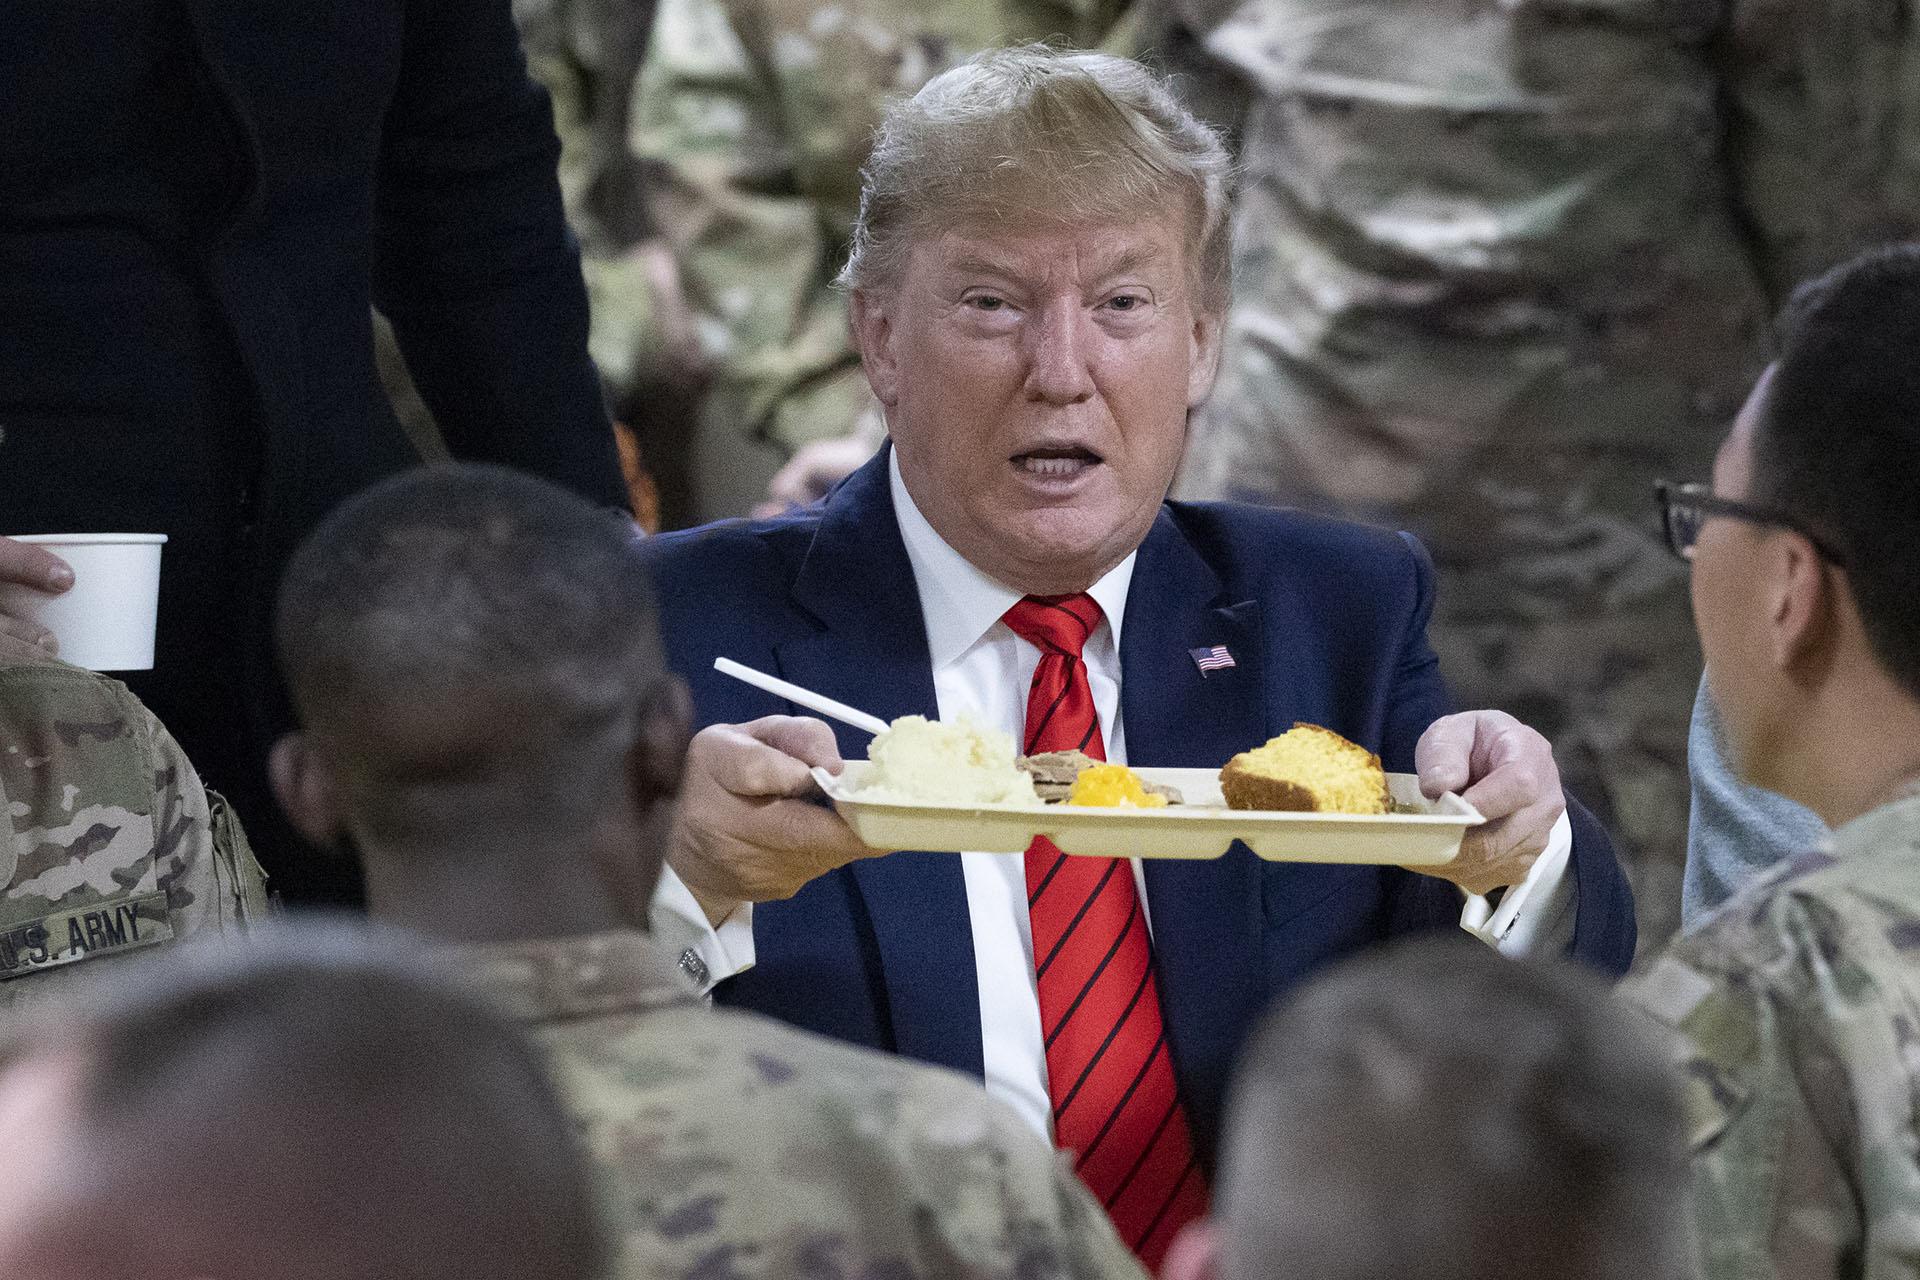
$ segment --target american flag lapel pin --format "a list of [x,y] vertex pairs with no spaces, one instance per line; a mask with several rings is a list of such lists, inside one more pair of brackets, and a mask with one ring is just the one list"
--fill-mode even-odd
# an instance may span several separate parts
[[1189,650],[1190,655],[1203,677],[1214,671],[1234,668],[1236,663],[1226,647],[1221,644],[1209,647],[1200,647]]

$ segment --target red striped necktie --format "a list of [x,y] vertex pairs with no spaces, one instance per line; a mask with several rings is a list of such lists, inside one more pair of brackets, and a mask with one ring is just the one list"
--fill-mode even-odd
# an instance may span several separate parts
[[[1026,877],[1041,1020],[1057,1142],[1073,1154],[1081,1179],[1102,1200],[1123,1239],[1150,1269],[1157,1269],[1177,1229],[1206,1212],[1207,1191],[1176,1090],[1147,928],[1131,865],[1120,858],[1067,857],[1042,836],[1026,852]],[[1005,614],[1007,626],[1042,652],[1026,705],[1025,754],[1074,749],[1104,760],[1104,745],[1081,649],[1103,616],[1092,596],[1026,597]]]

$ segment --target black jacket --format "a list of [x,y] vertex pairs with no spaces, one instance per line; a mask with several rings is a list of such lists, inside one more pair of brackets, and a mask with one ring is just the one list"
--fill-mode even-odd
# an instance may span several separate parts
[[[322,512],[356,488],[407,463],[413,454],[379,392],[368,308],[374,302],[393,319],[411,368],[455,455],[521,466],[611,505],[625,500],[597,378],[586,355],[587,305],[575,246],[566,227],[555,172],[558,148],[545,95],[528,79],[507,0],[178,0],[226,120],[204,143],[227,153],[228,192],[193,242],[193,270],[209,293],[240,363],[243,433],[258,451],[256,514],[266,563],[276,563]],[[0,294],[83,288],[98,255],[83,234],[62,236],[55,252],[7,252],[8,218],[0,208],[0,253],[8,278]],[[0,342],[0,412],[31,413],[36,403],[62,403],[63,387],[41,385],[59,368],[59,351],[35,350],[30,332]],[[110,308],[96,330],[133,395],[176,376],[139,344],[118,340]],[[0,59],[62,57],[51,48],[0,50]],[[40,35],[51,46],[59,37],[58,13]]]
[[[410,366],[455,456],[517,465],[610,506],[626,504],[611,433],[587,350],[587,301],[555,174],[558,147],[545,94],[528,79],[508,0],[130,0],[117,11],[63,0],[3,0],[0,21],[0,533],[125,530],[166,532],[156,669],[126,677],[181,741],[203,774],[235,801],[288,892],[350,898],[349,875],[298,857],[276,818],[261,766],[267,742],[290,721],[269,653],[268,624],[281,566],[313,524],[345,496],[415,459],[377,381],[370,311],[375,302],[394,322]],[[142,183],[147,168],[172,162],[192,174],[182,183]]]

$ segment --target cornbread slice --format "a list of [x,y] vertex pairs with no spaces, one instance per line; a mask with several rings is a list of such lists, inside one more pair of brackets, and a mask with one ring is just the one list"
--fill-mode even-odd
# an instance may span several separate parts
[[1223,795],[1231,809],[1385,814],[1390,804],[1385,772],[1377,755],[1331,731],[1316,725],[1297,723],[1289,731],[1252,750],[1234,756],[1220,774]]

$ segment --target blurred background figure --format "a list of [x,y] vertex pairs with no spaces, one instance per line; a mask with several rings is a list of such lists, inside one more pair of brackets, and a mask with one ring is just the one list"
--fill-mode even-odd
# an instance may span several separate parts
[[1241,1060],[1230,1106],[1222,1175],[1210,1220],[1187,1229],[1168,1257],[1163,1280],[1381,1280],[1384,1276],[1432,1280],[1678,1280],[1684,1273],[1686,1187],[1679,1088],[1638,1016],[1614,1003],[1595,976],[1560,963],[1510,960],[1465,938],[1433,938],[1392,945],[1332,970],[1270,1016]]
[[550,92],[561,147],[559,173],[568,219],[578,239],[592,318],[589,347],[612,409],[623,474],[637,519],[649,530],[686,523],[690,490],[685,451],[697,398],[709,369],[680,282],[678,266],[658,229],[648,192],[659,180],[628,141],[633,102],[656,11],[651,0],[515,0],[514,9],[532,77]]
[[1803,805],[1833,830],[1767,869],[1622,989],[1675,1033],[1675,1053],[1684,1071],[1696,1186],[1700,1275],[1712,1280],[1920,1275],[1920,953],[1920,467],[1920,245],[1866,254],[1796,293],[1783,322],[1783,352],[1758,383],[1718,453],[1709,483],[1667,487],[1662,496],[1672,549],[1690,562],[1693,605],[1734,776]]
[[[450,453],[520,466],[610,506],[627,502],[598,382],[587,354],[587,302],[554,175],[557,149],[546,96],[529,81],[507,0],[313,0],[290,22],[262,7],[193,0],[10,0],[0,44],[0,180],[0,533],[131,531],[165,533],[156,667],[127,680],[249,820],[281,890],[297,898],[353,898],[351,875],[286,847],[264,779],[266,744],[289,722],[266,640],[278,571],[306,529],[340,498],[417,458],[379,389],[371,315],[374,302],[389,319]],[[46,586],[48,562],[0,545],[0,576]]]
[[1684,610],[1685,579],[1645,515],[1645,485],[1658,474],[1698,475],[1770,350],[1769,319],[1795,283],[1873,243],[1920,232],[1920,27],[1907,4],[1524,0],[1495,6],[1374,0],[1330,6],[1311,0],[1174,0],[1211,53],[1244,76],[1253,100],[1244,124],[1234,300],[1218,387],[1200,414],[1179,492],[1325,509],[1416,531],[1431,547],[1441,576],[1432,640],[1462,704],[1499,706],[1549,734],[1568,787],[1587,798],[1631,858],[1643,940],[1657,945],[1676,925],[1689,805],[1683,752],[1700,659]]
[[[1164,70],[1185,66],[1194,52],[1158,6],[1121,0],[1004,0],[959,4],[936,0],[835,0],[792,4],[779,0],[662,0],[634,106],[632,145],[661,178],[654,208],[677,265],[712,374],[689,447],[692,523],[748,513],[771,497],[775,507],[810,501],[872,454],[885,430],[849,335],[845,297],[832,283],[845,258],[860,195],[860,175],[885,105],[983,49],[1038,39],[1130,56],[1150,51]],[[606,322],[596,315],[596,345]]]
[[479,1003],[418,975],[419,956],[390,954],[375,939],[357,934],[301,931],[213,963],[167,968],[89,1008],[19,1029],[0,1055],[0,1142],[16,1154],[0,1206],[0,1275],[48,1280],[190,1280],[214,1276],[285,1280],[593,1280],[606,1253],[592,1183],[536,1053]]
[[679,287],[676,264],[656,229],[647,191],[654,177],[629,142],[631,114],[657,6],[647,0],[515,0],[514,10],[533,75],[550,93],[561,144],[559,175],[570,222],[580,240],[593,320],[590,349],[620,418],[654,408],[646,394],[652,389],[692,390],[704,375],[704,364]]
[[177,743],[125,686],[116,680],[61,663],[41,648],[0,633],[0,1027],[10,1026],[28,1008],[70,1001],[105,976],[118,976],[128,964],[163,957],[179,942],[240,938],[266,918],[265,885],[237,816],[218,794],[207,790]]

